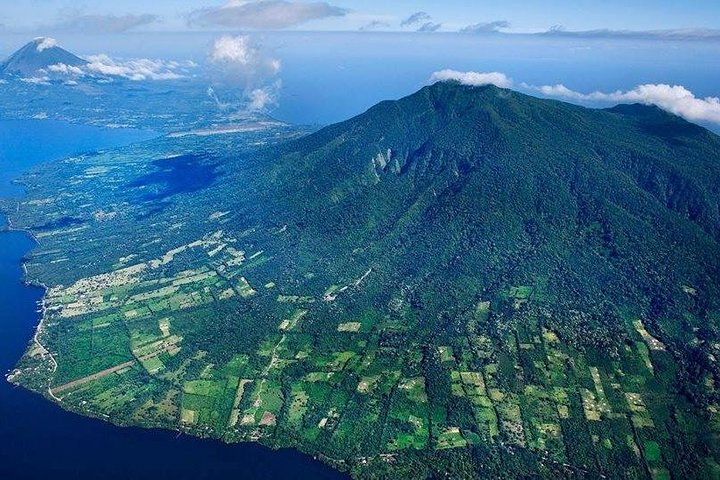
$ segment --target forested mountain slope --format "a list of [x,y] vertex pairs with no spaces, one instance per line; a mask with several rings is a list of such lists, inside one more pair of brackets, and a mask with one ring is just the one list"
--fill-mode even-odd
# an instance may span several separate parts
[[11,380],[58,400],[63,407],[123,424],[167,427],[230,441],[255,440],[274,446],[294,446],[361,477],[597,478],[714,477],[720,472],[720,369],[720,137],[651,106],[628,105],[597,111],[497,88],[438,83],[398,101],[383,102],[351,120],[302,136],[284,127],[227,135],[167,137],[119,151],[88,155],[44,166],[24,178],[29,198],[8,207],[13,225],[34,232],[40,244],[27,260],[28,278],[48,285],[43,325]]

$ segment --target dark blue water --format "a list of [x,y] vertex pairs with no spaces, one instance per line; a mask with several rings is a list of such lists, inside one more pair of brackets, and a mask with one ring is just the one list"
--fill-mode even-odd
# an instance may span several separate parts
[[[194,479],[216,478],[241,479],[333,479],[345,477],[307,456],[293,450],[274,451],[255,444],[227,445],[214,441],[181,436],[166,431],[116,427],[107,423],[66,412],[39,396],[15,387],[0,378],[0,479]],[[53,160],[65,155],[141,140],[150,136],[147,132],[112,131],[45,121],[13,122],[0,122],[0,195],[18,195],[17,189],[8,187],[7,179],[38,162]],[[20,232],[2,232],[0,236],[0,370],[4,373],[12,369],[31,338],[39,320],[36,308],[43,291],[21,283],[21,259],[35,245],[28,236]],[[13,149],[7,146],[12,138]]]
[[117,147],[152,138],[157,135],[152,132],[130,129],[113,129],[69,124],[65,122],[50,120],[1,120],[0,125],[0,196],[16,196],[23,192],[19,186],[9,186],[8,184],[31,166],[41,162],[67,157],[73,155]]

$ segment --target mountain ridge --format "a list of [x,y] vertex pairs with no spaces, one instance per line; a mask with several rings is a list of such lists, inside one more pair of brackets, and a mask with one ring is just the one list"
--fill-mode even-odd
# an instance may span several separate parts
[[[656,148],[663,149],[671,142],[670,149],[688,148],[688,142],[706,141],[715,148],[720,144],[720,137],[703,128],[653,106],[640,105],[618,106],[603,110],[591,109],[558,101],[541,99],[492,86],[470,87],[449,83],[443,83],[423,88],[415,94],[395,102],[383,102],[352,119],[323,129],[309,136],[286,145],[282,151],[301,156],[313,155],[312,149],[322,145],[337,149],[331,154],[346,156],[345,161],[361,162],[352,166],[361,172],[371,162],[384,171],[409,172],[413,160],[419,159],[430,148],[429,141],[440,144],[438,150],[450,149],[444,155],[457,154],[470,164],[488,153],[483,150],[491,145],[496,148],[511,135],[523,130],[524,124],[513,127],[513,121],[533,122],[533,126],[542,125],[559,132],[581,130],[591,147],[600,141],[604,132],[592,131],[584,125],[592,121],[595,128],[612,128],[611,134],[616,136],[629,126],[614,124],[616,114],[631,120],[635,137],[649,133],[648,140],[654,140]],[[456,97],[459,93],[472,94],[462,99],[465,111],[443,112],[453,99],[442,98],[445,106],[434,110],[433,93],[449,92]],[[464,146],[442,138],[448,128],[471,133],[459,137],[468,137],[468,144]],[[513,104],[519,100],[529,106],[524,119],[519,118]],[[432,118],[427,125],[415,129],[413,121],[423,122],[422,115]],[[377,156],[386,157],[389,151],[394,157],[394,166],[389,164],[387,159],[376,160]],[[362,132],[362,138],[353,140],[354,132]],[[403,108],[409,109],[412,113],[403,116]],[[508,105],[497,105],[500,100]],[[344,169],[348,165],[336,165]]]
[[[545,270],[579,269],[571,275],[588,289],[583,295],[556,274],[553,288],[588,306],[584,298],[603,296],[601,284],[578,279],[584,275],[593,279],[602,263],[606,281],[614,284],[627,303],[638,306],[637,315],[647,315],[657,303],[686,304],[679,286],[682,281],[706,284],[708,298],[718,298],[720,221],[720,136],[653,107],[637,106],[598,110],[533,97],[495,87],[473,87],[444,83],[431,86],[396,102],[383,102],[355,118],[329,127],[282,147],[273,171],[273,181],[283,187],[281,192],[268,185],[266,202],[279,205],[273,215],[296,228],[308,247],[321,257],[345,247],[373,253],[358,256],[378,262],[399,281],[423,270],[408,270],[418,252],[406,250],[414,244],[424,257],[438,245],[455,245],[438,258],[430,257],[425,269],[442,269],[441,277],[467,253],[458,246],[473,243],[510,259],[515,251],[533,252],[534,260],[518,265],[504,261],[507,271],[524,271],[525,281]],[[497,270],[498,265],[474,257],[462,268],[482,272]],[[660,252],[671,255],[668,245],[678,245],[679,257],[654,266]],[[632,273],[637,266],[658,272],[656,278]],[[616,304],[616,329],[625,306]],[[641,292],[664,292],[653,300]],[[474,207],[458,211],[457,204]]]

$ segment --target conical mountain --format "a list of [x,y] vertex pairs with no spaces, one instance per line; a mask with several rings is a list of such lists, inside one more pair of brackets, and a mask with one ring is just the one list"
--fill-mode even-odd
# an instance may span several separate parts
[[87,62],[57,45],[54,39],[46,37],[38,37],[21,48],[13,54],[4,62],[0,66],[0,74],[28,77],[35,75],[39,70],[44,70],[53,65],[61,64],[72,67],[80,67],[88,63]]

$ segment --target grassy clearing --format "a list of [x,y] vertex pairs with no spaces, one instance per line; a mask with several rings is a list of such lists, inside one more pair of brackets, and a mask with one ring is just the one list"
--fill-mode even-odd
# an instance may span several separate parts
[[308,312],[307,310],[297,309],[291,316],[291,317],[282,321],[278,328],[282,331],[286,332],[288,331],[297,329],[302,319]]
[[236,288],[238,292],[242,298],[249,298],[253,296],[257,293],[256,290],[254,290],[245,277],[240,277]]
[[460,431],[459,427],[446,427],[438,436],[435,448],[439,450],[446,449],[467,447],[467,442]]
[[197,412],[192,410],[184,409],[182,409],[181,414],[181,422],[187,424],[192,424],[196,423],[197,419]]
[[339,332],[348,332],[355,333],[359,332],[362,326],[363,325],[359,322],[345,322],[347,323],[342,323],[338,325],[337,330]]

